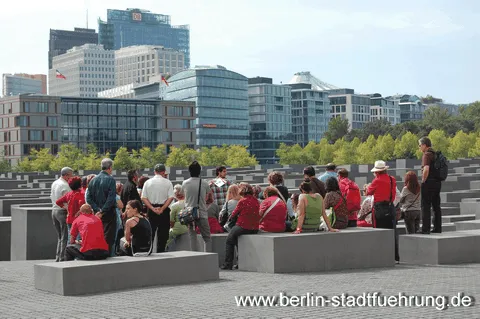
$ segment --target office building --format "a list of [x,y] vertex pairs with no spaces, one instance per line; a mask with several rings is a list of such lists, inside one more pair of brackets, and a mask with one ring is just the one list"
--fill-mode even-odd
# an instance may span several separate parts
[[53,68],[53,58],[56,56],[61,55],[65,53],[70,49],[76,46],[81,46],[89,43],[94,44],[98,44],[98,34],[94,29],[74,28],[74,31],[50,29],[49,45],[48,60],[48,66],[49,70]]
[[245,76],[229,70],[221,66],[201,66],[179,72],[168,79],[169,84],[161,94],[161,98],[168,100],[175,100],[194,101],[196,105],[196,147],[206,147],[237,144],[249,146],[249,123],[248,80]]
[[400,111],[401,123],[414,120],[422,120],[423,118],[424,112],[426,108],[418,96],[414,95],[402,94],[404,95],[395,95],[386,98],[392,100],[398,103],[400,107]]
[[177,50],[156,46],[151,46],[144,45],[140,46],[134,46],[122,48],[115,52],[115,78],[117,87],[134,83],[141,84],[150,82],[150,77],[159,75],[174,74],[184,69],[185,65],[184,58],[184,53]]
[[328,129],[328,124],[330,120],[330,104],[327,90],[337,88],[334,86],[319,80],[309,72],[299,72],[294,75],[288,85],[291,87],[292,119],[292,130],[294,143],[304,146],[310,141],[319,142]]
[[2,93],[3,97],[9,96],[13,96],[28,93],[46,94],[46,75],[42,74],[29,74],[21,73],[19,74],[3,74]]
[[100,98],[135,98],[135,92],[134,90],[135,84],[133,83],[121,86],[117,86],[113,88],[106,90],[98,92],[97,96]]
[[[115,87],[115,80],[114,51],[104,50],[103,46],[94,44],[86,44],[79,47],[75,47],[69,50],[64,54],[53,58],[53,69],[49,70],[49,94],[57,96],[96,97],[98,92],[106,90]],[[57,71],[62,75],[57,77]]]
[[371,112],[370,117],[371,121],[377,120],[384,119],[388,121],[393,125],[401,123],[400,111],[400,107],[398,101],[386,99],[380,94],[376,93],[369,95],[365,95],[370,97],[370,104],[371,102],[370,111]]
[[276,152],[282,142],[289,145],[293,144],[292,123],[292,117],[291,88],[288,86],[272,84],[272,78],[257,77],[248,79],[248,93],[249,105],[250,127],[250,152],[255,155],[260,164],[277,163],[279,159]]
[[195,130],[192,126],[195,119],[195,104],[191,102],[127,99],[108,99],[52,96],[44,95],[25,94],[18,96],[0,99],[0,149],[12,165],[16,165],[21,158],[29,154],[31,149],[50,148],[52,154],[57,154],[60,144],[71,143],[85,151],[87,144],[94,144],[101,153],[110,152],[113,156],[119,148],[124,146],[130,149],[139,149],[145,146],[153,148],[160,144],[165,144],[168,150],[172,145],[179,146],[184,144],[194,148],[195,140]]
[[331,109],[331,117],[340,117],[343,119],[348,119],[350,129],[357,129],[362,128],[364,124],[370,121],[371,115],[370,109],[371,105],[370,97],[365,95],[355,94],[353,89],[343,88],[345,89],[328,90]]
[[174,49],[183,53],[185,57],[184,62],[187,69],[190,64],[190,33],[188,25],[172,26],[170,22],[170,16],[166,15],[152,13],[146,10],[130,8],[124,10],[117,10],[107,9],[107,21],[98,20],[99,26],[99,44],[103,44],[106,50],[117,50],[124,47],[139,45],[148,45],[161,46]]

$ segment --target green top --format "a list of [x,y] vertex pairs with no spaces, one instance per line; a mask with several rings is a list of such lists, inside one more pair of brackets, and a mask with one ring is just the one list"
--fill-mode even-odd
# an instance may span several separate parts
[[178,216],[181,211],[185,206],[185,204],[184,200],[175,203],[171,205],[170,217],[170,221],[175,223],[172,229],[175,235],[178,235],[186,233],[188,231],[188,227],[186,225],[182,225],[179,220]]
[[322,215],[323,203],[323,198],[320,196],[313,197],[313,196],[306,194],[307,201],[307,205],[305,211],[305,216],[303,225],[301,230],[308,230],[312,231],[314,230],[318,230],[320,223],[320,219]]

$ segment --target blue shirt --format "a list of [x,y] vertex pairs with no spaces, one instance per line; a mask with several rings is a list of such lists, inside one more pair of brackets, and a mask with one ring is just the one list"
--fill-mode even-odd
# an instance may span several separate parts
[[337,173],[332,171],[328,171],[324,173],[325,174],[319,176],[318,179],[325,183],[326,181],[329,177],[333,177],[337,179],[338,177]]

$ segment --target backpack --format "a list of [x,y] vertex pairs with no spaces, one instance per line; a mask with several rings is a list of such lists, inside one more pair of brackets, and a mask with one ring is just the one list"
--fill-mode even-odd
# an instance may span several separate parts
[[360,190],[358,186],[354,181],[348,180],[347,182],[347,186],[345,194],[342,194],[345,196],[347,204],[347,208],[350,213],[353,212],[359,211],[361,207],[361,195]]
[[440,152],[442,151],[436,151],[438,152],[433,152],[434,154],[434,161],[432,166],[433,166],[435,175],[434,175],[437,179],[441,181],[445,181],[448,175],[448,163],[446,157]]

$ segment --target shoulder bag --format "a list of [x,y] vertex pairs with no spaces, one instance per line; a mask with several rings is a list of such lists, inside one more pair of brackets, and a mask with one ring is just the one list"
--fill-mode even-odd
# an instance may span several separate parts
[[187,225],[191,224],[196,221],[198,221],[200,217],[199,214],[199,207],[200,195],[201,191],[202,179],[199,180],[199,185],[197,201],[197,206],[195,207],[186,207],[180,212],[179,216],[179,220],[182,225]]
[[267,215],[278,203],[281,199],[278,197],[270,206],[264,213],[260,219],[259,223],[261,223],[263,220]]

